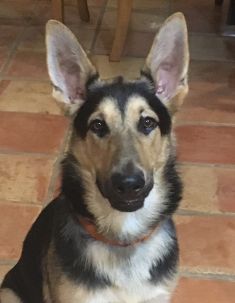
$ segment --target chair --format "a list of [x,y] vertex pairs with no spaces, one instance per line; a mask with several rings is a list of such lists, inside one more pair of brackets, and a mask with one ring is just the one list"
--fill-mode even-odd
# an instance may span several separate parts
[[[109,57],[110,61],[119,61],[122,54],[128,30],[128,27],[131,15],[133,0],[117,0],[118,2],[117,20],[116,23],[117,23],[115,31],[114,40],[112,46],[111,52]],[[64,21],[64,9],[63,0],[52,0],[52,16],[53,18],[62,22]],[[88,7],[87,0],[77,0],[78,5],[79,13],[81,20],[88,22],[90,19]]]

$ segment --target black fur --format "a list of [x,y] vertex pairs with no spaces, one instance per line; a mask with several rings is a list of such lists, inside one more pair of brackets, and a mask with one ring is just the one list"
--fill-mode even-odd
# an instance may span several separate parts
[[69,154],[68,154],[62,163],[62,192],[68,201],[72,210],[73,211],[77,214],[94,219],[93,216],[88,210],[84,201],[84,188],[81,177],[79,173],[79,164],[75,157],[73,155]]
[[69,204],[63,196],[57,203],[60,205],[56,208],[55,219],[54,240],[55,247],[57,256],[58,256],[60,265],[64,273],[70,277],[74,282],[80,283],[91,289],[105,287],[110,285],[110,281],[106,278],[98,275],[92,265],[87,262],[85,256],[86,248],[90,241],[94,240],[86,233],[80,225],[77,218],[76,219],[76,214],[74,215],[69,208]]
[[81,138],[85,138],[86,134],[88,130],[88,120],[90,116],[94,111],[102,100],[106,97],[111,97],[117,101],[118,107],[123,114],[125,109],[128,98],[132,95],[142,96],[148,103],[153,110],[159,117],[159,125],[162,135],[167,135],[171,130],[171,119],[169,114],[166,108],[159,99],[155,96],[155,92],[151,85],[145,80],[133,82],[124,82],[122,77],[118,77],[116,80],[111,83],[108,83],[101,86],[88,86],[87,99],[80,109],[77,114],[74,122],[74,126],[78,134]]
[[170,156],[170,157],[165,166],[164,170],[164,174],[163,176],[168,187],[167,195],[164,202],[165,206],[164,210],[162,213],[163,216],[170,216],[175,212],[179,205],[181,198],[182,200],[182,196],[183,186],[181,180],[177,171],[176,168],[175,156]]
[[163,258],[154,262],[152,267],[150,271],[151,279],[149,280],[153,283],[157,283],[161,281],[165,278],[171,277],[173,273],[174,274],[176,273],[179,255],[179,250],[176,235],[176,231],[172,219],[168,219],[162,224],[164,224],[164,228],[166,228],[173,241],[173,245],[169,248],[167,254],[163,255]]

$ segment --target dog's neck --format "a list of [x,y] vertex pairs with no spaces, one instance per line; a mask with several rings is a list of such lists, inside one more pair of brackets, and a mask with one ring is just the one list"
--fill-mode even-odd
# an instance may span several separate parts
[[78,222],[89,235],[92,238],[97,241],[99,241],[112,246],[122,247],[126,247],[133,246],[140,243],[147,241],[155,231],[159,228],[159,224],[157,224],[148,230],[148,232],[132,241],[124,241],[111,239],[105,236],[100,232],[99,231],[95,223],[95,221],[90,218],[81,216],[75,216],[75,218]]

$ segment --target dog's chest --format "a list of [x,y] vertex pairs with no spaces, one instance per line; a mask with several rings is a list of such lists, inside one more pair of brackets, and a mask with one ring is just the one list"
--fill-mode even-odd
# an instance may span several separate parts
[[143,283],[142,287],[140,287],[133,289],[126,289],[128,288],[122,289],[118,289],[112,288],[107,290],[103,292],[97,293],[91,300],[86,303],[138,303],[149,302],[154,301],[163,303],[167,302],[168,299],[170,294],[167,288],[163,286],[156,286],[144,285]]
[[[87,247],[85,253],[88,264],[92,266],[96,276],[96,281],[94,285],[90,284],[88,289],[85,284],[81,284],[69,279],[65,276],[61,277],[58,290],[56,297],[59,298],[59,302],[76,303],[80,302],[87,303],[147,303],[158,302],[165,303],[169,301],[169,297],[175,284],[175,279],[174,275],[160,279],[152,279],[151,270],[153,265],[158,263],[172,246],[172,238],[164,227],[159,232],[152,236],[151,240],[140,245],[133,250],[123,250],[125,249],[115,250],[111,249],[99,242],[95,242]],[[105,287],[97,287],[99,279],[109,281]]]
[[[170,245],[169,240],[165,232],[163,231],[156,235],[149,244],[141,245],[135,251],[131,253],[127,251],[120,250],[115,252],[105,248],[105,245],[97,244],[92,245],[87,251],[87,259],[95,266],[95,270],[98,275],[107,277],[112,284],[105,289],[93,291],[91,296],[90,292],[85,292],[86,299],[83,299],[82,302],[87,303],[135,303],[158,301],[162,303],[167,302],[173,283],[174,285],[173,277],[168,281],[161,282],[151,281],[151,274],[150,270],[155,262],[166,252]],[[79,296],[80,291],[79,289],[76,296]]]
[[136,285],[133,288],[130,281],[123,288],[115,287],[107,287],[106,289],[94,290],[88,290],[81,286],[78,287],[69,283],[69,286],[65,281],[60,288],[59,293],[60,302],[76,303],[80,302],[87,303],[133,303],[158,302],[165,303],[169,301],[171,291],[170,290],[169,286],[161,284],[155,286],[146,283],[142,283],[142,285]]

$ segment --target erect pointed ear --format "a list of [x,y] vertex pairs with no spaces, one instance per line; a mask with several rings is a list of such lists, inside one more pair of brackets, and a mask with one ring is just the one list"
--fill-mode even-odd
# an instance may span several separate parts
[[47,22],[46,29],[47,62],[49,75],[53,85],[53,95],[58,101],[66,103],[72,107],[72,104],[77,104],[77,108],[83,102],[86,94],[86,83],[89,78],[96,73],[95,67],[91,64],[85,52],[71,31],[61,23],[55,20],[51,20]]
[[[156,95],[170,110],[172,112],[176,111],[178,106],[182,104],[182,91],[186,93],[188,88],[187,83],[187,75],[189,62],[188,39],[186,23],[183,14],[179,13],[175,13],[166,20],[155,37],[151,50],[147,57],[145,67],[146,71],[150,73],[154,81]],[[180,100],[175,96],[180,96]]]

